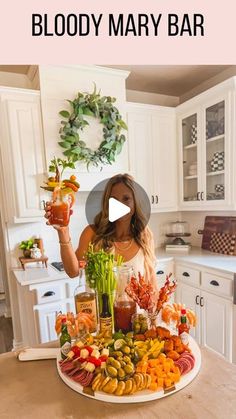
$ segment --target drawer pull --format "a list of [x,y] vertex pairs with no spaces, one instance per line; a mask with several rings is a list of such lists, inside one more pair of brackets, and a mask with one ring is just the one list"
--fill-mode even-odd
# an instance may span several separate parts
[[195,299],[196,306],[197,304],[198,306],[200,301],[200,297],[198,294]]
[[157,275],[161,275],[164,274],[164,271],[160,270],[156,272]]
[[152,198],[151,203],[154,204],[154,195],[152,195]]
[[203,307],[204,305],[204,300],[202,296],[200,299],[200,306]]
[[214,286],[219,286],[219,283],[215,280],[213,280],[209,283]]
[[182,275],[186,277],[190,277],[189,273],[187,272],[183,272],[183,274]]
[[55,295],[55,292],[53,291],[47,291],[47,293],[46,291],[44,295],[43,293],[43,297],[47,297]]

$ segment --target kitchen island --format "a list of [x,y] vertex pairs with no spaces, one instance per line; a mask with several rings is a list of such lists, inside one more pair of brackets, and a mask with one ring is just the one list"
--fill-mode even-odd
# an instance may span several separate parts
[[1,399],[0,410],[0,419],[42,419],[61,419],[118,418],[137,419],[141,418],[180,419],[224,419],[236,419],[236,365],[230,364],[214,353],[206,349],[202,349],[202,366],[199,374],[192,383],[179,392],[159,400],[137,404],[116,404],[100,402],[78,394],[65,385],[58,375],[55,360],[48,360],[20,362],[13,353],[0,354],[0,369],[1,373],[0,388]]

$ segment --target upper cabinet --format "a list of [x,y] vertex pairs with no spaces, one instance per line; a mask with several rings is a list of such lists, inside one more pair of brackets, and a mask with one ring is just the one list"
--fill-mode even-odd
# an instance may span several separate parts
[[130,163],[130,171],[136,180],[145,190],[150,200],[151,208],[152,212],[177,211],[177,178],[176,173],[177,169],[176,150],[176,127],[175,110],[174,108],[128,103],[127,108],[128,136]]
[[234,79],[231,79],[211,89],[181,105],[177,109],[179,153],[179,188],[180,192],[179,197],[179,205],[180,209],[199,210],[210,210],[233,209],[233,161],[234,139],[234,126],[235,122],[234,107]]
[[36,91],[17,89],[0,88],[0,118],[1,122],[0,126],[1,148],[0,147],[1,159],[2,183],[1,187],[4,212],[4,220],[7,222],[25,222],[38,221],[43,214],[42,207],[42,201],[43,197],[40,192],[40,185],[42,184],[46,170],[41,116],[40,97],[40,93]]
[[[125,111],[126,91],[125,82],[129,72],[96,66],[78,66],[80,65],[68,66],[64,66],[40,66],[39,71],[44,134],[47,166],[54,155],[62,156],[63,149],[57,143],[61,141],[59,133],[62,118],[58,113],[64,109],[70,111],[71,109],[68,100],[74,100],[79,92],[86,93],[84,92],[92,93],[95,84],[98,92],[100,90],[102,96],[110,96],[116,98],[115,105],[125,121]],[[102,167],[96,167],[90,165],[88,172],[86,165],[81,162],[76,163],[76,168],[78,180],[80,184],[80,191],[90,191],[97,183],[118,173],[124,173],[129,171],[128,146],[127,141],[123,145],[122,150],[112,165],[106,165]],[[103,139],[103,126],[100,121],[92,116],[85,116],[89,124],[80,134],[81,140],[85,141],[86,145],[93,150],[97,149]],[[128,134],[124,130],[124,134],[127,138]]]

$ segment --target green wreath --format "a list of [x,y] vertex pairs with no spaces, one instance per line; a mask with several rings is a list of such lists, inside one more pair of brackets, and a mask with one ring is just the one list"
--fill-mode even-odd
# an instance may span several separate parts
[[[79,161],[83,161],[87,164],[87,168],[91,164],[96,166],[110,164],[114,163],[117,156],[121,151],[124,143],[126,139],[125,135],[121,133],[123,129],[127,130],[127,125],[122,119],[118,109],[114,105],[116,98],[108,96],[101,96],[96,90],[96,84],[92,94],[79,92],[77,96],[73,101],[68,100],[72,108],[71,113],[64,109],[59,113],[64,119],[61,123],[61,127],[59,132],[61,140],[58,144],[64,149],[63,154],[67,157],[70,162],[74,163]],[[81,139],[80,135],[89,123],[83,116],[92,116],[99,119],[103,126],[103,138],[98,148],[93,150],[86,146],[86,143]]]

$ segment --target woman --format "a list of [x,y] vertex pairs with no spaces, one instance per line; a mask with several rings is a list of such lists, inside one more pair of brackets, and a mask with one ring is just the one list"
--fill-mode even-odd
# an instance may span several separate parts
[[[144,216],[141,209],[135,189],[135,183],[129,174],[120,174],[110,178],[104,191],[102,202],[102,210],[95,218],[94,225],[88,225],[83,231],[80,238],[78,247],[75,253],[72,247],[69,231],[69,227],[54,227],[58,230],[59,241],[61,249],[61,256],[65,271],[71,277],[76,277],[79,273],[79,260],[83,259],[90,242],[94,244],[95,249],[103,248],[105,251],[112,252],[116,255],[122,255],[126,264],[133,267],[136,274],[139,272],[144,275],[146,280],[150,280],[156,285],[154,245],[152,233],[146,225]],[[130,212],[114,222],[110,222],[108,218],[109,198],[112,197],[130,207]],[[50,203],[47,203],[46,212],[45,216],[48,220],[47,224],[50,224]]]

